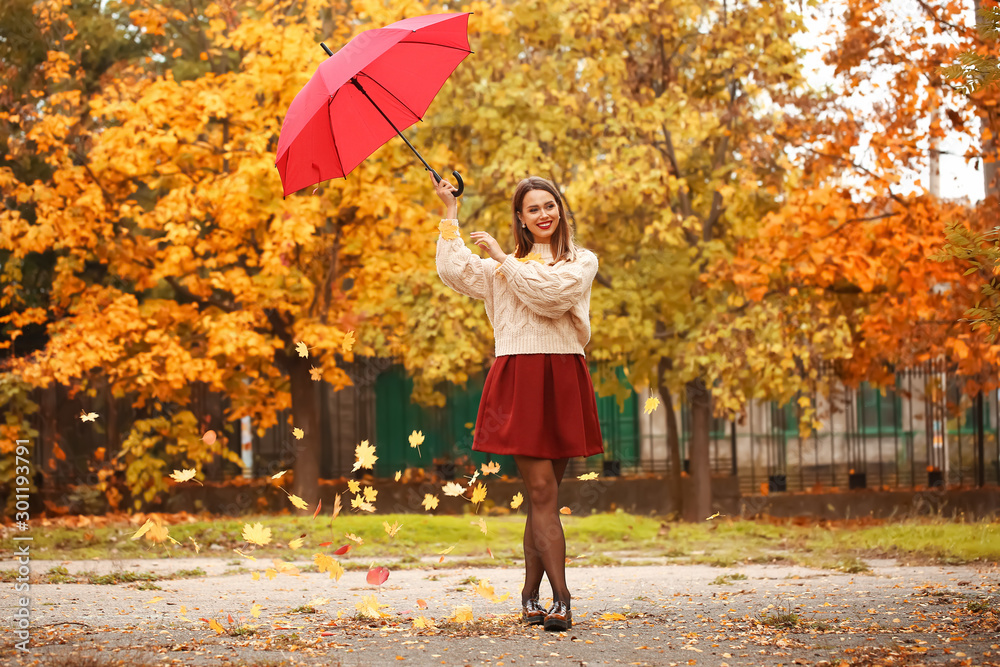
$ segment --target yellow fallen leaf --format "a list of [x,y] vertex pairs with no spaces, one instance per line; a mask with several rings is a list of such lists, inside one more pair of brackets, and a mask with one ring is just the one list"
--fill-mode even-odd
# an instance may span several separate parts
[[523,495],[519,492],[513,496],[510,507],[515,510],[519,508],[523,501]]
[[598,472],[588,472],[590,473],[585,473],[578,476],[578,479],[586,481],[593,480],[598,478]]
[[473,614],[472,607],[468,605],[461,605],[455,609],[453,615],[447,620],[454,622],[464,623],[473,621],[474,617]]
[[453,497],[457,497],[463,495],[466,489],[461,485],[455,482],[449,482],[444,485],[443,490],[444,495]]
[[337,560],[330,556],[322,553],[314,554],[313,560],[317,567],[319,572],[329,572],[330,578],[335,579],[337,582],[343,576],[344,570]]
[[487,494],[487,490],[485,486],[480,483],[476,487],[473,491],[471,501],[473,504],[477,504],[482,503],[485,499]]
[[260,577],[260,573],[259,571],[255,571],[251,573],[251,577],[253,581],[259,581]]
[[239,549],[233,549],[233,551],[241,556],[250,560],[255,561],[257,560],[256,557],[244,553]]
[[220,635],[224,633],[225,631],[222,625],[214,619],[209,620],[209,627],[213,630]]
[[500,470],[500,464],[497,462],[490,462],[481,464],[481,470],[484,475],[493,474],[498,474]]
[[296,343],[296,350],[300,357],[307,358],[309,349],[304,342],[300,341]]
[[271,479],[278,479],[284,475],[286,474],[287,470],[283,470],[278,472],[271,476]]
[[359,537],[352,533],[345,533],[345,537],[350,540],[356,542],[359,546],[364,544],[364,540]]
[[357,445],[355,451],[356,461],[351,471],[356,471],[360,468],[372,469],[375,463],[379,457],[375,456],[375,447],[369,444],[369,440],[364,440],[361,444]]
[[386,532],[390,538],[395,536],[401,526],[398,522],[399,521],[395,521],[391,527],[387,521],[383,521],[383,525]]
[[242,532],[242,536],[245,541],[262,546],[267,545],[271,540],[271,529],[263,526],[259,521],[252,526],[248,523],[245,524]]
[[402,474],[402,471],[396,471],[394,475],[394,481],[399,482],[401,478]]
[[363,596],[361,601],[356,604],[356,608],[362,616],[377,619],[381,617],[380,607],[383,606],[377,601],[377,597],[373,594],[368,596]]
[[81,412],[80,419],[84,422],[91,422],[95,421],[98,416],[98,413],[90,412],[92,413],[87,413]]
[[292,431],[293,436],[297,439],[302,439],[304,436],[304,432],[301,428],[295,427]]
[[312,381],[320,381],[322,378],[322,369],[314,366],[310,367],[310,375]]
[[617,613],[606,613],[598,617],[600,620],[609,621],[623,621],[627,619],[623,614]]
[[413,620],[413,628],[417,629],[430,628],[435,626],[432,620],[428,619],[423,616],[420,616]]
[[289,500],[296,508],[304,510],[308,508],[308,503],[298,496],[293,494],[289,496]]
[[348,485],[350,493],[357,494],[361,492],[361,485],[360,481],[352,479],[348,481]]
[[409,443],[411,448],[418,448],[418,458],[420,455],[420,451],[419,447],[424,441],[424,437],[421,431],[414,430],[408,438]]
[[444,555],[449,553],[454,549],[456,545],[453,545],[437,553],[441,555]]
[[196,469],[185,469],[183,470],[174,470],[170,475],[171,478],[180,483],[188,481],[194,478],[196,474]]
[[271,568],[267,568],[264,573],[266,577],[270,580],[272,580],[276,577],[278,573],[275,569]]
[[425,494],[422,504],[426,511],[429,511],[437,508],[439,503],[439,498],[430,494]]
[[363,489],[364,497],[365,501],[371,503],[375,503],[377,495],[377,490],[370,486]]
[[152,519],[147,519],[145,522],[131,538],[133,540],[139,539],[154,525]]
[[644,407],[645,414],[650,414],[658,408],[659,404],[659,399],[655,397],[651,397],[646,400]]
[[354,331],[350,331],[345,334],[341,344],[343,352],[351,352],[355,341]]
[[304,539],[301,537],[292,540],[288,542],[289,549],[296,550],[301,547],[304,543]]
[[145,604],[152,604],[163,600],[164,598],[161,596],[155,596],[146,602]]
[[487,526],[486,522],[484,518],[480,517],[478,521],[479,526],[481,531],[483,534],[487,534]]
[[250,612],[252,617],[257,618],[259,617],[262,609],[262,605],[255,603],[251,608]]

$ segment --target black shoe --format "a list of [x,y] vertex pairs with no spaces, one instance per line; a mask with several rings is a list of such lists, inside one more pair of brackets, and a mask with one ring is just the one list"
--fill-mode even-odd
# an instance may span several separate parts
[[534,597],[529,599],[522,604],[522,620],[531,625],[536,625],[541,624],[545,621],[546,615],[545,609],[540,606],[538,598]]
[[569,629],[572,625],[572,616],[569,602],[557,601],[549,608],[544,618],[544,629],[559,631]]

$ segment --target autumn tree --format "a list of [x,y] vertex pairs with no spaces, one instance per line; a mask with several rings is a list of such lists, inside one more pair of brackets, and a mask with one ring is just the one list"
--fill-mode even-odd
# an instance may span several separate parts
[[[31,131],[54,171],[51,187],[33,187],[4,172],[7,196],[33,204],[34,217],[8,209],[2,221],[7,248],[16,262],[49,252],[56,257],[50,306],[29,313],[38,321],[50,320],[45,348],[10,365],[30,383],[87,383],[100,374],[116,396],[131,395],[141,413],[119,454],[131,487],[150,501],[164,485],[168,464],[199,467],[218,454],[233,458],[222,440],[214,446],[202,442],[203,417],[186,409],[194,382],[226,394],[232,403],[227,420],[250,415],[261,429],[274,425],[277,411],[290,406],[293,426],[304,434],[294,454],[296,496],[315,497],[320,443],[315,379],[323,378],[338,389],[350,382],[336,358],[351,360],[356,327],[379,343],[378,314],[355,306],[359,296],[382,284],[388,272],[416,265],[422,249],[408,237],[431,234],[438,224],[427,219],[419,202],[432,194],[402,144],[390,144],[346,178],[283,200],[273,152],[286,108],[324,56],[317,42],[343,43],[379,15],[380,3],[339,4],[264,1],[248,7],[206,2],[193,15],[187,3],[136,2],[128,15],[134,27],[159,38],[156,59],[116,72],[93,97],[67,100],[68,112],[47,114]],[[59,133],[80,123],[82,115],[98,119],[100,131],[89,134],[85,153],[70,154]],[[210,64],[203,72],[185,62],[176,72],[164,63],[192,56],[191,48],[202,48],[196,59]],[[180,45],[170,36],[198,33]]]

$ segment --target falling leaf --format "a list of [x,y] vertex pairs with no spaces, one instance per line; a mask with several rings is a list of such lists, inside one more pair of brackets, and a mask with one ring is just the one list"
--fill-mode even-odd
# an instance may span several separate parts
[[369,584],[381,586],[386,581],[389,576],[389,570],[384,567],[380,566],[370,569],[367,574],[366,580]]
[[147,605],[156,603],[157,602],[162,601],[164,598],[161,596],[156,596],[145,602]]
[[300,572],[297,567],[290,563],[276,559],[272,559],[272,563],[277,571],[284,574],[288,574],[298,576]]
[[345,537],[350,540],[353,541],[359,545],[363,545],[363,539],[357,536],[352,533],[345,533]]
[[193,537],[189,536],[189,539],[193,544],[196,550],[196,554],[200,552],[200,548],[199,544],[195,541]]
[[465,492],[466,489],[459,484],[455,482],[449,482],[444,485],[443,490],[444,495],[453,497],[462,496]]
[[322,369],[314,366],[313,365],[310,369],[311,380],[316,381],[320,381],[322,378]]
[[481,464],[481,470],[483,475],[494,474],[498,474],[500,470],[500,464],[497,462],[490,462]]
[[251,573],[251,579],[255,581],[259,581],[260,577],[260,573],[259,571],[255,571]]
[[428,606],[426,601],[418,598],[416,601],[417,607],[421,609],[426,609]]
[[317,506],[316,510],[315,510],[312,518],[315,519],[316,517],[319,513],[322,506],[322,499],[320,499]]
[[481,531],[483,534],[487,534],[487,527],[486,522],[484,518],[480,517],[478,521],[479,526]]
[[304,436],[304,432],[301,428],[295,427],[292,431],[293,436],[297,439],[302,439]]
[[711,520],[721,515],[719,514],[721,513],[717,512],[712,515],[708,517],[707,517],[706,521]]
[[278,572],[272,568],[267,568],[264,573],[266,577],[270,580],[272,580],[277,577]]
[[209,621],[209,627],[213,630],[220,635],[224,633],[225,631],[222,625],[218,623],[214,618]]
[[470,479],[470,481],[467,488],[471,488],[478,478],[479,474],[479,470],[476,470]]
[[296,343],[296,350],[300,357],[307,358],[309,349],[304,342],[300,341]]
[[159,524],[155,524],[149,528],[145,536],[148,540],[158,543],[160,543],[168,539],[168,529],[166,526]]
[[485,500],[487,493],[486,487],[482,484],[478,484],[473,491],[471,501],[473,504],[477,504],[481,503]]
[[441,555],[445,555],[449,553],[454,549],[456,545],[453,545],[437,553]]
[[86,412],[81,411],[80,419],[84,422],[94,422],[99,415],[93,412],[89,413],[84,413]]
[[298,496],[293,494],[294,495],[289,495],[289,500],[296,508],[304,510],[308,508],[308,503]]
[[262,605],[256,603],[252,605],[250,612],[251,616],[255,618],[259,617],[262,609]]
[[245,541],[262,546],[267,545],[271,539],[271,529],[263,526],[259,521],[252,526],[248,523],[243,526],[242,536]]
[[346,544],[333,551],[334,555],[343,555],[347,553],[352,548],[350,544]]
[[513,496],[510,507],[515,510],[519,508],[523,501],[523,495],[519,492]]
[[325,605],[329,603],[329,598],[323,597],[316,597],[309,601],[308,605],[316,607]]
[[300,537],[301,538],[296,538],[288,542],[289,549],[296,550],[302,546],[304,542],[304,539]]
[[374,455],[375,447],[369,444],[369,440],[365,440],[356,447],[356,461],[352,470],[355,471],[361,468],[366,468],[371,469],[378,457]]
[[258,560],[254,556],[246,554],[239,549],[233,549],[234,552],[245,558],[254,561]]
[[98,447],[94,452],[93,456],[94,456],[95,460],[99,461],[103,461],[105,456],[106,451],[105,447]]
[[390,538],[395,536],[401,526],[398,522],[399,521],[395,521],[391,527],[387,521],[383,521],[383,525],[386,532]]
[[439,503],[439,498],[429,493],[425,494],[422,504],[426,511],[429,511],[437,508]]
[[627,619],[623,614],[617,613],[606,613],[598,617],[600,620],[609,621],[623,621]]
[[375,510],[374,506],[370,503],[364,500],[361,495],[356,495],[351,501],[352,509],[359,509],[363,511],[374,512]]
[[585,481],[597,479],[598,477],[598,472],[590,472],[588,473],[582,474],[578,476],[578,479]]
[[351,352],[355,341],[354,331],[349,331],[344,337],[341,344],[343,352]]
[[396,471],[394,477],[394,481],[399,482],[401,478],[402,474],[402,471]]
[[213,445],[217,439],[217,433],[213,430],[207,430],[202,437],[204,443],[209,446]]
[[473,615],[472,607],[468,605],[463,605],[458,607],[457,607],[452,615],[448,620],[452,622],[464,623],[473,621],[474,616]]
[[565,506],[561,508],[560,507],[559,513],[564,515],[568,515],[572,514],[572,512],[571,508]]
[[362,600],[356,603],[356,608],[362,616],[378,619],[382,616],[380,609],[381,605],[379,604],[375,595],[368,596],[363,596]]
[[139,539],[154,525],[151,519],[147,519],[145,522],[131,538],[133,540]]
[[373,503],[376,501],[377,494],[377,490],[370,486],[363,489],[364,497],[366,502]]
[[343,567],[332,557],[321,553],[314,554],[313,560],[317,567],[319,572],[329,572],[329,577],[339,582],[344,573]]
[[354,494],[357,494],[361,492],[361,483],[357,480],[348,480],[349,491]]
[[658,398],[654,397],[651,397],[646,400],[644,407],[645,414],[650,414],[658,408],[660,402]]
[[58,460],[66,461],[66,454],[61,448],[58,443],[53,443],[53,453]]
[[421,431],[414,430],[408,438],[409,442],[411,448],[417,448],[418,452],[418,458],[420,455],[420,451],[419,447],[424,441],[424,437]]
[[489,600],[496,603],[505,601],[509,596],[509,592],[499,597],[495,592],[494,587],[490,585],[488,579],[481,579],[474,589],[476,593]]
[[284,475],[286,474],[287,470],[283,470],[271,476],[271,479],[274,480],[278,479]]
[[185,469],[183,470],[174,470],[169,476],[177,482],[180,483],[188,481],[194,478],[196,474],[196,469]]
[[337,494],[335,497],[334,506],[332,514],[331,521],[336,518],[339,514],[342,508],[341,499],[341,494]]

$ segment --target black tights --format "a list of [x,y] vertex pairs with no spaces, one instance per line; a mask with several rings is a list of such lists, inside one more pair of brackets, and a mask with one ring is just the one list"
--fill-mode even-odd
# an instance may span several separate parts
[[553,460],[522,456],[515,456],[515,461],[526,488],[529,504],[523,542],[525,558],[525,582],[522,591],[522,603],[531,597],[537,597],[543,574],[547,576],[555,601],[571,602],[565,576],[565,559],[566,555],[565,540],[557,505],[558,488],[568,463],[566,458]]

